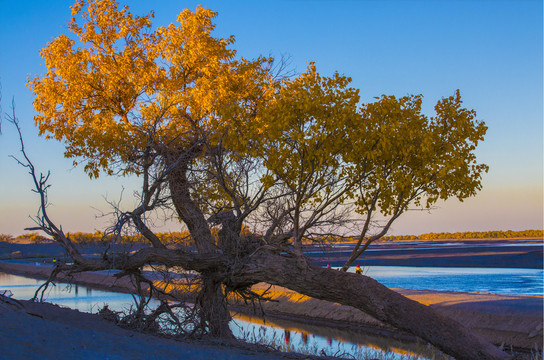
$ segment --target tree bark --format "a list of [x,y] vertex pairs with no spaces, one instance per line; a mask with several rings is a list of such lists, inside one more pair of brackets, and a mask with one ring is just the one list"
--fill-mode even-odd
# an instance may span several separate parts
[[328,269],[324,269],[311,264],[306,261],[302,262],[292,257],[283,256],[266,251],[261,251],[252,257],[249,262],[235,273],[227,285],[234,287],[261,282],[282,286],[308,296],[351,306],[373,316],[377,319],[413,334],[429,342],[447,354],[454,356],[458,360],[486,360],[509,359],[507,355],[454,320],[439,314],[430,307],[409,299],[386,287],[370,277]]
[[[190,184],[186,175],[191,158],[199,153],[197,148],[194,152],[189,152],[181,157],[171,155],[167,162],[173,168],[168,178],[173,204],[180,218],[187,226],[196,245],[199,254],[220,255],[220,250],[216,245],[208,224],[198,204],[193,201],[190,191]],[[198,298],[197,304],[201,322],[205,325],[211,336],[219,338],[233,339],[234,337],[229,325],[231,319],[223,290],[222,282],[212,275],[218,270],[217,269],[201,272],[202,288]],[[223,265],[227,261],[221,261]]]
[[198,310],[200,314],[200,320],[206,323],[209,334],[213,337],[225,339],[234,339],[234,336],[229,326],[229,323],[231,319],[230,313],[227,307],[227,302],[223,290],[222,283],[211,276],[203,274],[202,279],[202,288],[197,300]]
[[198,153],[195,150],[195,153],[189,152],[183,155],[175,154],[170,154],[166,158],[166,162],[168,166],[173,168],[168,176],[168,184],[172,198],[172,202],[179,217],[187,227],[192,237],[199,252],[204,253],[211,253],[217,251],[214,239],[211,233],[207,222],[202,212],[197,203],[195,203],[191,196],[190,189],[191,184],[187,178],[187,173],[189,164],[194,156]]

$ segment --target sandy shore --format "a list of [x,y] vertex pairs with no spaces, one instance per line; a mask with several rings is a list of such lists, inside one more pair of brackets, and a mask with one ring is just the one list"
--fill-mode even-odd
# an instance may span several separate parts
[[[400,242],[381,244],[369,249],[356,261],[362,266],[410,266],[433,267],[475,267],[490,268],[494,267],[507,268],[523,268],[542,269],[544,264],[542,240],[508,240],[474,240],[419,242]],[[349,248],[343,251],[342,248],[313,246],[310,256],[314,257],[316,263],[323,265],[342,266],[345,260],[349,255]]]
[[254,346],[233,343],[225,344],[192,341],[190,342],[173,340],[123,329],[97,316],[45,303],[35,303],[28,301],[19,301],[15,303],[8,303],[0,301],[0,358],[14,360],[39,360],[75,359],[84,360],[107,359],[111,360],[186,359],[239,359],[243,360],[258,359],[309,359],[308,356],[281,353]]
[[[521,296],[452,292],[420,290],[394,289],[403,295],[411,299],[432,307],[436,310],[458,321],[495,344],[518,348],[527,349],[535,348],[542,349],[543,343],[543,332],[542,328],[543,316],[543,298],[539,296]],[[311,321],[317,320],[329,326],[350,327],[402,339],[409,339],[409,335],[402,333],[362,312],[347,306],[310,298],[284,288],[272,287],[271,291],[273,296],[279,302],[271,302],[263,304],[266,313],[277,316],[290,317],[294,316]],[[268,285],[264,284],[258,284],[256,288],[262,290]]]

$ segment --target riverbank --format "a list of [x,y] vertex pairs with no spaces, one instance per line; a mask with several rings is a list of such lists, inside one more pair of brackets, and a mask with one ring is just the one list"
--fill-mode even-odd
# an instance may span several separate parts
[[[523,349],[535,348],[542,349],[543,343],[543,328],[542,324],[543,314],[543,296],[524,296],[471,293],[402,289],[393,289],[401,294],[413,300],[432,307],[438,312],[454,319],[494,344]],[[273,286],[267,293],[277,301],[262,304],[265,313],[273,316],[294,317],[307,321],[319,321],[333,327],[340,327],[358,329],[369,332],[409,341],[411,336],[395,329],[354,308],[338,304],[311,298],[297,293],[288,289]],[[258,284],[252,289],[257,292],[263,291],[268,288],[268,284]]]
[[[439,312],[455,319],[495,344],[522,349],[542,349],[543,345],[542,313],[543,296],[524,296],[418,290],[395,289],[400,293],[411,299],[432,307]],[[351,307],[311,298],[281,287],[270,287],[266,284],[258,284],[253,287],[254,292],[263,292],[268,289],[268,294],[277,301],[262,303],[262,308],[268,318],[289,319],[336,328],[357,330],[405,341],[417,341],[414,337],[399,331]],[[79,273],[70,278],[61,278],[60,280],[112,291],[133,292],[134,287],[127,278],[117,279],[109,272]],[[52,267],[38,263],[26,263],[0,262],[0,271],[32,277],[48,278]],[[254,307],[245,305],[242,301],[234,300],[232,310],[251,313]]]
[[316,358],[292,353],[281,353],[264,347],[237,342],[223,343],[204,341],[182,341],[165,338],[123,329],[101,318],[97,315],[84,313],[50,304],[27,301],[13,301],[5,302],[0,299],[0,358],[14,360],[100,359],[119,360],[143,360],[154,359],[158,360],[185,359],[201,360],[210,359],[255,360],[290,359],[299,360]]

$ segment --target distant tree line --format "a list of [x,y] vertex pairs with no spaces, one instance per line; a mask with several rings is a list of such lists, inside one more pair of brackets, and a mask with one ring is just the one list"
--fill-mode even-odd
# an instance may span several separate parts
[[[142,235],[127,235],[117,236],[98,231],[92,233],[78,232],[70,232],[66,234],[73,242],[81,245],[107,243],[114,241],[119,244],[127,245],[130,244],[144,243],[145,241]],[[186,246],[191,245],[192,240],[188,232],[167,232],[163,233],[155,233],[163,243],[168,245],[179,244]],[[9,242],[26,239],[38,243],[48,241],[51,239],[36,233],[27,233],[14,237],[8,234],[0,234],[0,241]]]
[[[432,232],[419,235],[393,235],[383,236],[379,241],[424,240],[459,240],[482,239],[501,239],[524,238],[542,239],[544,236],[544,230],[529,230],[515,231],[509,230],[505,231],[497,230],[492,231],[480,232],[457,232],[453,233],[447,232],[436,233]],[[129,235],[117,236],[116,240],[113,235],[99,231],[93,233],[75,232],[65,234],[78,244],[92,244],[109,242],[113,240],[120,244],[129,244],[144,243],[145,239],[140,235]],[[163,243],[170,245],[177,245],[190,246],[194,243],[188,231],[174,232],[155,233]],[[48,238],[36,233],[26,233],[16,237],[6,234],[0,234],[0,241],[9,242],[18,239],[27,239],[37,243],[48,241]],[[318,243],[325,243],[329,244],[333,243],[350,242],[356,241],[354,237],[347,237],[327,236],[325,237],[305,239],[304,243],[307,245]],[[249,231],[244,228],[244,234],[249,235]]]
[[[477,232],[457,232],[453,233],[447,232],[436,233],[432,232],[419,235],[387,235],[382,237],[379,241],[381,242],[388,241],[423,240],[427,241],[440,240],[463,240],[486,239],[506,239],[521,238],[542,239],[544,236],[544,230],[527,230],[517,231],[507,230],[508,231],[497,230],[493,231]],[[334,243],[346,243],[356,241],[356,237],[342,237],[329,236],[316,239],[307,239],[306,244],[325,243],[329,244]]]
[[0,242],[12,242],[16,240],[29,240],[36,243],[40,243],[45,241],[49,241],[50,239],[44,236],[40,235],[36,233],[26,233],[15,237],[9,234],[0,234]]
[[[140,234],[130,235],[132,234],[119,235],[109,234],[99,231],[93,233],[75,232],[66,234],[72,241],[78,244],[105,243],[110,243],[113,241],[117,243],[126,245],[131,244],[145,243],[147,240]],[[164,233],[156,233],[157,237],[166,245],[171,245],[178,244],[186,246],[191,246],[192,240],[188,232],[166,232]]]
[[403,240],[457,240],[480,239],[500,239],[504,238],[508,239],[515,238],[532,238],[539,239],[543,238],[543,230],[531,230],[515,231],[509,230],[505,231],[495,230],[496,231],[476,232],[458,232],[452,233],[448,232],[434,233],[433,232],[422,234],[418,236],[412,235],[396,235],[384,236],[383,239],[388,241]]

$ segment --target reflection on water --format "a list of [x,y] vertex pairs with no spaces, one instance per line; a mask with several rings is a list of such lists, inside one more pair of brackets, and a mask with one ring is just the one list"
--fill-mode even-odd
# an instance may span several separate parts
[[354,330],[329,327],[298,322],[287,319],[275,318],[264,321],[262,318],[244,314],[236,314],[233,321],[236,326],[231,326],[236,336],[254,342],[260,339],[264,339],[263,343],[270,344],[284,351],[300,351],[308,353],[323,353],[331,355],[347,354],[365,359],[370,358],[383,357],[385,352],[387,359],[397,359],[403,356],[410,356],[414,358],[424,359],[428,358],[441,359],[434,354],[432,350],[421,344],[404,342],[391,337],[386,337]]
[[[235,336],[251,342],[257,342],[271,345],[284,351],[309,352],[316,354],[351,356],[362,358],[382,357],[393,360],[400,359],[405,355],[412,356],[419,354],[419,359],[427,359],[434,358],[426,347],[416,344],[407,344],[391,338],[345,329],[340,329],[301,323],[283,319],[265,320],[261,318],[238,313],[233,315],[231,327]],[[128,309],[132,303],[132,295],[92,289],[84,286],[76,285],[58,284],[48,288],[45,293],[44,299],[48,302],[85,312],[96,312],[107,303],[110,309],[117,311]],[[0,272],[0,290],[11,290],[15,299],[29,299],[33,297],[36,290],[44,281]],[[158,301],[152,301],[150,306],[158,305]]]
[[[79,285],[72,285],[61,283],[54,285],[50,285],[44,294],[43,300],[45,301],[74,309],[84,312],[97,312],[97,309],[107,303],[112,310],[119,311],[124,310],[133,302],[132,295],[124,293],[117,293],[94,289]],[[21,299],[28,299],[32,298],[38,288],[45,281],[0,272],[0,290],[11,290],[14,298]]]

